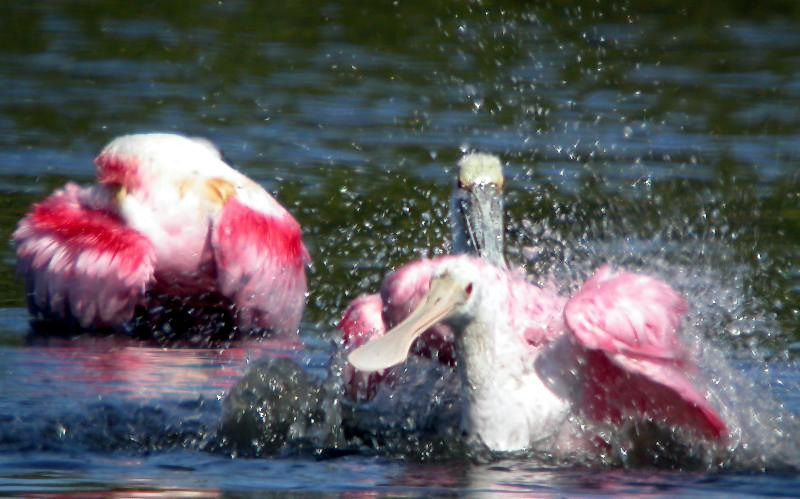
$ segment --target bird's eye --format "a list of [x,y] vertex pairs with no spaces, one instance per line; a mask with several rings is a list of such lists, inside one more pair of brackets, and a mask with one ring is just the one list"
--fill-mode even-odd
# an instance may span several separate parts
[[473,288],[473,284],[471,283],[470,283],[465,287],[464,291],[467,296],[470,296],[472,292]]

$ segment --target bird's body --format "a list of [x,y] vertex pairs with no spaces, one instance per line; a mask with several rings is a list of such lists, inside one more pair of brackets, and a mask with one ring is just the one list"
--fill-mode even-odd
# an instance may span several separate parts
[[260,186],[228,165],[207,141],[170,134],[144,134],[119,137],[110,143],[95,160],[98,184],[84,188],[71,183],[35,205],[21,221],[14,235],[20,272],[25,277],[30,309],[35,315],[50,319],[76,322],[82,328],[114,328],[127,323],[139,311],[174,299],[189,307],[199,307],[221,300],[228,302],[241,329],[263,328],[285,333],[296,331],[304,304],[306,287],[305,266],[309,259],[297,221]]
[[454,330],[463,404],[461,427],[466,434],[494,450],[516,450],[549,438],[562,427],[570,413],[572,402],[569,396],[571,386],[562,386],[573,379],[568,375],[546,376],[539,370],[561,362],[565,352],[556,345],[563,333],[563,321],[560,314],[564,300],[556,294],[529,284],[521,277],[478,258],[461,257],[437,268],[437,276],[451,268],[468,267],[480,280],[480,289],[471,289],[482,294],[470,316],[454,317],[449,323]]

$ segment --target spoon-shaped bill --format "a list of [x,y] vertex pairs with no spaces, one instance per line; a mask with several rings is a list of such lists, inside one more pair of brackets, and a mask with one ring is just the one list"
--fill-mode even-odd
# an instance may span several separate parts
[[447,275],[432,279],[430,289],[418,307],[405,319],[395,327],[384,335],[357,348],[348,355],[348,361],[357,369],[368,372],[377,371],[391,367],[405,361],[414,340],[430,327],[451,315],[457,306],[463,304],[472,289],[464,289]]

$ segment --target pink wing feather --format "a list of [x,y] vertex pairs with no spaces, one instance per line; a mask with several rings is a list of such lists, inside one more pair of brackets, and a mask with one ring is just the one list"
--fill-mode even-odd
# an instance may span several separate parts
[[672,424],[694,428],[714,438],[719,438],[727,432],[726,424],[687,375],[697,370],[696,366],[687,358],[676,333],[677,327],[688,309],[685,300],[668,285],[654,278],[627,272],[614,273],[605,265],[568,302],[565,309],[565,319],[577,342],[588,350],[584,411],[595,419],[616,422],[626,413],[640,413]]
[[[338,327],[342,332],[344,346],[349,349],[355,348],[366,343],[373,338],[383,336],[386,332],[386,328],[383,318],[383,302],[379,294],[361,295],[352,301],[346,310]],[[343,373],[346,391],[349,397],[356,400],[363,399],[367,400],[373,397],[380,383],[386,382],[387,371],[367,373],[357,370],[348,363],[344,368]]]
[[302,241],[300,227],[291,216],[273,217],[254,210],[234,198],[227,202],[212,233],[212,246],[214,250],[220,291],[235,302],[240,324],[245,327],[253,326],[267,328],[280,333],[293,333],[297,331],[305,302],[306,282],[304,267],[311,259]]
[[344,345],[350,349],[364,344],[374,337],[380,337],[387,331],[383,319],[383,302],[379,294],[372,295],[361,295],[350,303],[341,320],[339,327],[343,334]]
[[119,324],[132,318],[135,307],[143,301],[146,287],[153,279],[155,253],[150,243],[143,235],[128,227],[111,211],[103,208],[110,205],[105,192],[82,188],[70,183],[38,204],[21,221],[13,236],[16,245],[19,271],[25,278],[31,313],[58,319],[74,318],[84,327],[101,327]]

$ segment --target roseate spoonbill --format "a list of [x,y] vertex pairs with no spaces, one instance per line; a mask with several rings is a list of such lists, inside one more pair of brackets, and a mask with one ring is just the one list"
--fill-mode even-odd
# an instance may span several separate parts
[[110,142],[95,159],[98,184],[86,188],[70,183],[35,205],[21,221],[14,234],[19,270],[25,279],[29,308],[34,316],[87,329],[119,328],[152,309],[170,305],[200,308],[207,306],[229,310],[240,330],[267,329],[280,333],[296,332],[304,305],[306,288],[305,265],[310,261],[297,221],[260,186],[227,164],[217,149],[206,140],[171,134],[139,134],[119,137]]
[[[503,201],[502,192],[504,181],[501,162],[495,155],[473,153],[464,156],[459,162],[459,175],[450,200],[450,220],[452,232],[452,249],[454,253],[478,254],[500,266],[505,266],[503,235]],[[431,275],[436,268],[454,257],[441,256],[431,259],[421,259],[402,266],[388,276],[382,284],[380,293],[360,296],[351,302],[344,314],[339,326],[343,334],[344,345],[350,348],[364,344],[370,339],[381,336],[410,313],[427,291]],[[435,357],[444,364],[454,366],[455,360],[453,336],[448,326],[434,325],[414,344],[413,350],[415,354],[430,358]],[[389,373],[359,373],[346,364],[344,374],[348,394],[353,398],[362,399],[371,397],[378,385]]]
[[[418,338],[431,335],[431,327],[447,327],[450,335],[437,348],[449,347],[447,363],[456,364],[462,379],[462,426],[466,434],[497,451],[523,450],[542,441],[574,446],[573,415],[616,426],[631,417],[687,429],[712,440],[723,438],[728,429],[719,414],[705,398],[700,384],[692,378],[697,366],[683,348],[676,331],[687,308],[685,300],[668,285],[652,277],[626,272],[614,272],[605,265],[570,299],[527,282],[523,276],[506,268],[502,259],[502,239],[498,237],[500,260],[463,255],[415,262],[398,270],[384,281],[381,294],[358,298],[347,311],[342,323],[347,345],[349,331],[364,332],[353,344],[360,345],[349,354],[350,396],[369,397],[389,368],[404,361],[410,351],[423,355]],[[480,255],[480,239],[469,236],[476,224],[463,222],[473,214],[451,210],[457,228],[462,225]],[[480,227],[482,233],[503,231],[497,227]]]

